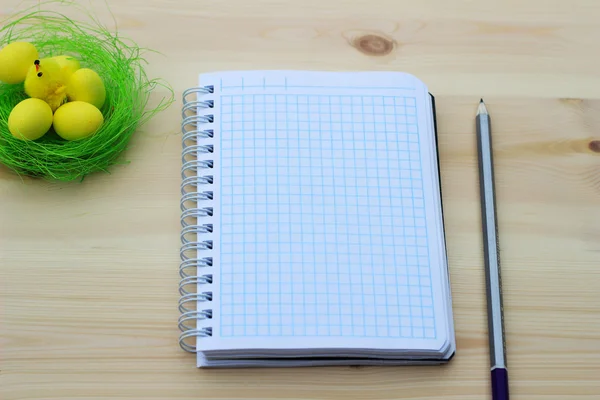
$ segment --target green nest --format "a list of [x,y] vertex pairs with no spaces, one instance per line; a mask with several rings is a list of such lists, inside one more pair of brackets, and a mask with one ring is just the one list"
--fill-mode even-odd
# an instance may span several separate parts
[[[106,101],[101,110],[105,120],[102,126],[92,137],[77,141],[65,141],[51,131],[38,140],[26,141],[14,138],[9,131],[7,122],[12,108],[28,96],[24,93],[23,84],[13,85],[0,83],[0,162],[19,174],[53,180],[68,181],[80,179],[96,171],[108,171],[109,167],[119,162],[121,153],[126,149],[132,135],[139,126],[173,102],[173,90],[158,80],[149,80],[142,66],[145,62],[140,48],[133,43],[127,42],[95,21],[88,23],[73,20],[58,12],[42,11],[35,8],[0,23],[0,48],[14,41],[26,41],[35,45],[41,58],[62,55],[74,56],[80,61],[81,67],[94,69],[103,80],[106,88]],[[163,98],[155,108],[147,108],[151,93],[159,86],[166,88],[171,98]]]

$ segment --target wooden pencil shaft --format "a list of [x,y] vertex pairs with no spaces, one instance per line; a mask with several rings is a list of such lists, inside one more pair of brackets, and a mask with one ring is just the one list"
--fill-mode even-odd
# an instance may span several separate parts
[[506,368],[502,296],[500,267],[495,196],[495,189],[491,133],[491,120],[486,110],[483,114],[481,109],[476,118],[481,199],[482,221],[484,245],[484,252],[488,317],[488,321],[491,368]]

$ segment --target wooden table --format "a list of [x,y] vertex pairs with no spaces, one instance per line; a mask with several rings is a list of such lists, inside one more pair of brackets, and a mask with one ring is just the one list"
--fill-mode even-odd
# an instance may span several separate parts
[[[321,0],[287,1],[108,0],[121,31],[142,45],[163,53],[147,55],[149,76],[165,78],[176,90],[177,102],[138,131],[126,156],[131,163],[88,178],[82,183],[53,183],[17,177],[5,168],[0,169],[0,242],[1,321],[0,394],[1,399],[351,399],[476,400],[489,398],[488,351],[474,123],[476,104],[483,95],[494,121],[499,227],[502,255],[509,368],[513,400],[600,399],[600,39],[600,3],[594,0],[470,1],[325,1]],[[179,224],[180,112],[182,90],[196,84],[199,71],[258,68],[404,70],[425,80],[438,101],[442,178],[458,346],[457,357],[445,367],[272,369],[268,370],[197,370],[192,356],[179,350],[177,325]],[[0,15],[5,15],[31,1],[2,0]],[[105,23],[112,24],[103,1],[92,8]]]

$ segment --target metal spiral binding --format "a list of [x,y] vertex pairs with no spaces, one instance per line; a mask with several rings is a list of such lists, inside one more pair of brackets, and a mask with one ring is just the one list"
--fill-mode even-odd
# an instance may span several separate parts
[[[212,271],[213,259],[210,255],[214,244],[211,238],[214,225],[210,222],[214,209],[212,205],[213,193],[210,189],[214,182],[213,176],[209,170],[213,168],[215,161],[204,159],[214,151],[214,146],[208,142],[214,137],[214,132],[211,128],[214,118],[212,111],[215,102],[208,97],[215,91],[211,85],[187,90],[183,94],[182,123],[182,142],[181,195],[181,241],[179,274],[181,278],[179,285],[179,310],[181,314],[178,321],[180,331],[179,344],[185,351],[196,352],[197,346],[188,342],[193,339],[212,336],[212,327],[205,326],[200,322],[212,319],[212,310],[210,306],[213,294],[210,289],[213,279]],[[196,95],[196,100],[188,100],[189,95]],[[206,285],[206,290],[198,290],[201,285]],[[200,144],[203,138],[208,140],[206,144]],[[206,303],[206,307],[196,306]]]

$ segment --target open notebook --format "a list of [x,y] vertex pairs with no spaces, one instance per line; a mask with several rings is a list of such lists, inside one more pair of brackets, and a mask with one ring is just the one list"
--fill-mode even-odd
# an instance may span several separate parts
[[350,72],[249,71],[201,74],[199,86],[184,93],[183,126],[182,238],[180,343],[185,350],[196,351],[198,367],[350,365],[389,365],[448,362],[455,350],[451,297],[445,245],[436,140],[434,102],[423,82],[408,74],[385,72]]

